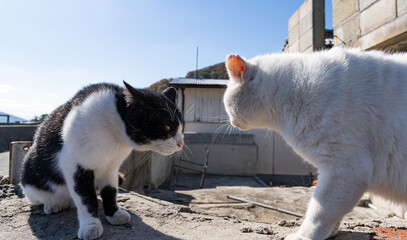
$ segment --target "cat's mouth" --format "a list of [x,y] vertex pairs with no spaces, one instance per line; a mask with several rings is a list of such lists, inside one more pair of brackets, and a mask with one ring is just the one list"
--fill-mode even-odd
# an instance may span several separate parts
[[162,155],[167,156],[171,155],[181,150],[183,148],[179,148],[175,149],[168,149],[152,150]]
[[245,131],[250,129],[248,128],[247,125],[241,123],[235,120],[231,120],[233,121],[231,122],[233,126],[239,128],[239,129]]

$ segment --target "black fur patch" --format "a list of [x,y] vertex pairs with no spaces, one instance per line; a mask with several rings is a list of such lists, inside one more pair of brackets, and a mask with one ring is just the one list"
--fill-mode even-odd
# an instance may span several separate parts
[[77,194],[81,197],[82,201],[83,204],[87,207],[88,211],[93,217],[97,217],[98,215],[98,205],[97,198],[95,190],[94,181],[94,174],[93,170],[87,169],[85,169],[78,165],[77,170],[74,175],[74,189]]
[[106,186],[101,190],[100,194],[102,198],[105,216],[113,216],[115,212],[119,209],[116,202],[117,190],[117,189],[111,186]]
[[[142,144],[146,144],[154,140],[165,140],[174,136],[179,128],[180,124],[183,124],[183,120],[181,114],[174,104],[174,102],[162,94],[144,89],[135,89],[128,85],[127,88],[132,95],[131,102],[126,102],[124,95],[124,93],[118,94],[117,99],[118,99],[117,104],[119,113],[125,124],[127,134],[135,143]],[[172,90],[167,92],[171,94],[175,92]]]

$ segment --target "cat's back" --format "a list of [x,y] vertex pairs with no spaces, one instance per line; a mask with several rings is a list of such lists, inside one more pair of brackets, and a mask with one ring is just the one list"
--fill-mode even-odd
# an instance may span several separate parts
[[97,84],[93,84],[85,87],[79,91],[68,101],[64,104],[60,106],[51,113],[44,121],[40,126],[35,137],[35,141],[39,141],[43,144],[49,145],[49,141],[54,138],[58,144],[60,142],[63,140],[60,138],[62,127],[67,116],[71,111],[75,107],[80,105],[88,98],[93,95],[99,94],[101,92],[108,92],[119,93],[123,90],[119,86],[111,84],[105,83],[101,83]]
[[55,168],[55,157],[62,148],[64,143],[63,134],[63,127],[66,122],[68,116],[73,110],[80,106],[91,97],[96,97],[107,93],[114,96],[122,94],[122,88],[112,84],[100,83],[87,86],[79,91],[68,101],[50,113],[40,125],[36,131],[33,144],[25,158],[22,173],[22,184],[28,183],[44,190],[49,190],[46,183],[50,178],[52,182],[61,184],[64,183],[63,177]]

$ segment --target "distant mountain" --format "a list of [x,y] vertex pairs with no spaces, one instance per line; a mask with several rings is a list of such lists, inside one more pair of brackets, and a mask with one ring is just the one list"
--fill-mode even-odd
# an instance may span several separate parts
[[[198,78],[201,79],[228,79],[228,77],[224,62],[222,63],[216,64],[211,66],[200,69],[198,69]],[[148,89],[154,91],[162,92],[164,90],[168,87],[169,82],[173,80],[172,78],[168,79],[163,79],[151,85]],[[195,71],[191,71],[187,73],[186,78],[196,78],[196,69]]]
[[168,79],[163,79],[153,84],[149,87],[148,88],[148,89],[153,91],[160,92],[164,91],[168,86],[170,81],[171,81],[174,79],[172,78]]
[[[26,121],[28,121],[24,119],[7,113],[1,112],[0,111],[0,115],[7,115],[11,116],[9,118],[9,122],[12,123],[21,122],[19,123]],[[5,116],[0,116],[0,123],[7,123],[7,117]]]
[[[225,63],[224,62],[203,68],[198,70],[198,78],[201,79],[228,79],[228,76],[227,71],[225,67]],[[186,78],[196,78],[196,71],[191,71],[187,73]]]

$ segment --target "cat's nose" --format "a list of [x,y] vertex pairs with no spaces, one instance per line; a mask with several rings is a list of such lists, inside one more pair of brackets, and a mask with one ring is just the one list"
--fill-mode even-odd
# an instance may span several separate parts
[[180,148],[182,148],[184,144],[183,142],[179,142],[181,143],[177,143],[177,146]]

